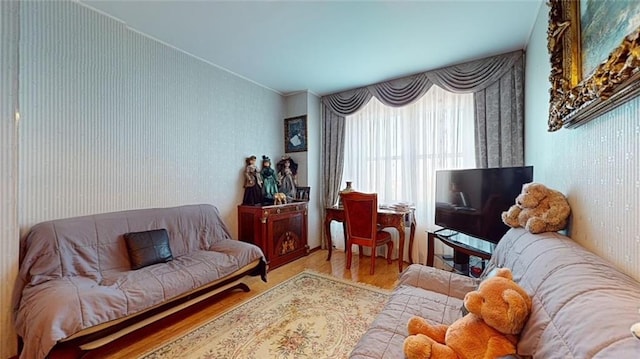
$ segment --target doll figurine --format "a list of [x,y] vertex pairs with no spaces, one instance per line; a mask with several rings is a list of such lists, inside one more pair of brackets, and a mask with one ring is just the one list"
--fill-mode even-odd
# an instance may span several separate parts
[[274,194],[278,192],[278,186],[277,179],[275,171],[271,166],[271,161],[269,157],[263,155],[262,168],[260,173],[262,177],[263,183],[263,192],[264,202],[273,203],[274,198]]
[[289,201],[296,197],[296,192],[297,182],[296,178],[298,165],[289,157],[285,156],[279,161],[277,165],[278,173],[279,190],[286,195]]
[[263,199],[262,190],[262,182],[260,174],[257,170],[256,163],[256,156],[250,156],[245,159],[246,166],[244,173],[244,195],[242,205],[258,205],[262,204]]

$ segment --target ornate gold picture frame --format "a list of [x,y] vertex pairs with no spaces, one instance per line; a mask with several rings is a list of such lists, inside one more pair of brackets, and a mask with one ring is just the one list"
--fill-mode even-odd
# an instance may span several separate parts
[[582,68],[582,52],[581,45],[582,27],[580,23],[580,0],[549,0],[549,22],[547,36],[551,63],[550,84],[551,82],[550,99],[549,131],[556,131],[563,127],[574,128],[587,122],[640,94],[640,26],[620,39],[620,45],[611,52],[606,60],[599,64],[585,79]]

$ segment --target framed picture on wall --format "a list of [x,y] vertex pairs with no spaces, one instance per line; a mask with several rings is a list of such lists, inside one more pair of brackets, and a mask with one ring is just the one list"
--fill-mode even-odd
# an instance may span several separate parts
[[640,94],[640,62],[637,55],[640,50],[640,1],[554,0],[549,0],[550,7],[548,31],[548,47],[551,57],[551,72],[550,76],[551,88],[549,130],[554,131],[563,127],[574,128],[600,116],[604,113]]
[[296,196],[294,200],[295,201],[303,201],[308,202],[310,199],[310,187],[306,186],[308,187],[296,187]]
[[307,114],[302,116],[288,118],[284,120],[284,131],[285,153],[299,152],[303,152],[307,151]]

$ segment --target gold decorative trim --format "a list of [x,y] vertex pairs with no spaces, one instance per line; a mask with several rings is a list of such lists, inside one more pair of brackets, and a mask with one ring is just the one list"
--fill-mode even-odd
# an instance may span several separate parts
[[579,126],[597,117],[634,97],[640,93],[640,56],[640,27],[624,38],[622,42],[609,56],[607,60],[598,66],[591,76],[583,78],[581,73],[580,22],[578,0],[550,0],[549,22],[547,34],[548,50],[550,54],[551,70],[549,79],[551,84],[550,97],[549,131],[556,131],[564,126],[570,128]]

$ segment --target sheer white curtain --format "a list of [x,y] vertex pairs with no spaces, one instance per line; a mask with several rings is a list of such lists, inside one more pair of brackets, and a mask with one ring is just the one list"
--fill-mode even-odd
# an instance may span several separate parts
[[[352,181],[354,190],[365,192],[377,192],[380,205],[401,202],[409,202],[415,204],[418,227],[416,231],[413,255],[414,261],[424,262],[426,254],[426,229],[434,220],[434,205],[435,171],[439,169],[475,168],[474,131],[474,105],[473,94],[456,94],[448,92],[434,85],[422,98],[412,104],[399,108],[385,106],[374,97],[362,110],[346,118],[344,170],[342,183]],[[331,230],[336,236],[333,241],[339,248],[344,246],[340,230]],[[404,258],[408,258],[408,234],[407,230]],[[397,248],[397,234],[391,229]]]

